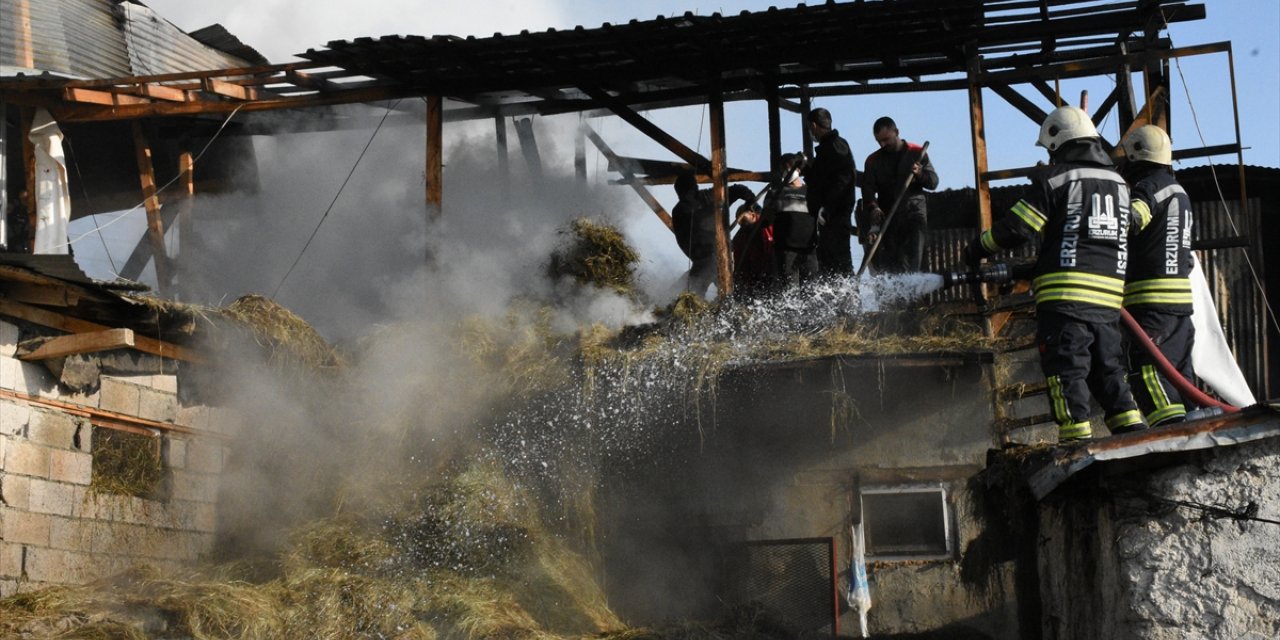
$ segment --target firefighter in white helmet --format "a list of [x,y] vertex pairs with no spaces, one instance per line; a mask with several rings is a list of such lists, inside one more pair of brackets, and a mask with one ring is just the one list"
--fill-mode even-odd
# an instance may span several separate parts
[[1105,410],[1105,423],[1112,434],[1147,428],[1128,386],[1119,322],[1127,264],[1130,205],[1129,188],[1114,167],[1089,116],[1078,108],[1066,106],[1054,110],[1043,122],[1037,144],[1048,150],[1052,164],[1033,176],[1031,188],[1006,214],[965,248],[965,262],[975,266],[981,258],[1018,246],[1037,235],[1042,237],[1033,281],[1037,318],[1037,340],[1043,371],[1047,379],[1052,414],[1059,426],[1059,442],[1091,438],[1090,391]]
[[[1190,355],[1194,339],[1190,274],[1192,266],[1191,248],[1192,214],[1190,199],[1172,173],[1171,139],[1161,127],[1146,125],[1131,132],[1121,143],[1126,159],[1123,173],[1131,186],[1131,207],[1136,224],[1130,243],[1130,260],[1125,284],[1124,306],[1169,361],[1189,381],[1194,375]],[[1135,397],[1148,423],[1155,426],[1181,422],[1190,408],[1156,366],[1154,358],[1137,344],[1131,344],[1129,351],[1129,381]]]

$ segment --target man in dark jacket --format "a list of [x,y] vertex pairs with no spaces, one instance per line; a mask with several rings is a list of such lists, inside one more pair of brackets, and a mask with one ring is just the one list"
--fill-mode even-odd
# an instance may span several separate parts
[[850,243],[853,228],[852,212],[855,199],[854,184],[856,167],[849,145],[832,126],[831,114],[826,108],[815,108],[809,114],[810,130],[816,141],[815,157],[803,174],[807,185],[807,204],[810,212],[821,225],[818,238],[817,257],[820,269],[825,274],[850,274],[853,270]]
[[[927,220],[925,189],[935,189],[939,181],[932,164],[920,145],[909,143],[901,138],[895,122],[890,117],[881,117],[873,124],[873,134],[880,148],[866,159],[862,181],[863,204],[870,227],[868,237],[872,243],[876,234],[884,233],[872,264],[876,271],[891,273],[917,272],[921,270]],[[898,195],[909,176],[914,176],[888,228],[882,226]]]
[[715,210],[713,194],[711,189],[698,190],[695,175],[683,173],[677,177],[674,187],[679,201],[672,210],[673,231],[679,246],[692,263],[686,278],[686,289],[705,296],[710,284],[716,281],[716,250],[715,227],[717,223],[727,226],[728,207],[738,200],[750,201],[754,196],[750,188],[744,185],[732,185],[728,187],[726,198],[726,209],[717,217]]
[[1115,169],[1087,112],[1067,105],[1054,110],[1044,121],[1037,144],[1050,150],[1051,165],[1035,176],[1028,192],[1007,214],[965,248],[965,262],[975,266],[981,258],[1020,245],[1039,233],[1042,237],[1033,283],[1036,301],[1037,342],[1048,387],[1052,413],[1059,426],[1059,442],[1091,438],[1089,392],[1093,393],[1105,411],[1107,428],[1114,433],[1147,428],[1127,384],[1119,322],[1128,260],[1129,188]]
[[[1157,126],[1145,125],[1130,133],[1122,143],[1126,158],[1125,176],[1131,185],[1131,206],[1138,229],[1132,236],[1123,304],[1169,362],[1189,381],[1194,377],[1191,354],[1194,338],[1192,292],[1189,277],[1192,268],[1191,243],[1192,210],[1189,197],[1177,181],[1171,169],[1171,142],[1167,133]],[[1188,409],[1179,392],[1156,367],[1155,358],[1132,340],[1129,350],[1129,381],[1135,397],[1148,423],[1152,426],[1182,422]]]

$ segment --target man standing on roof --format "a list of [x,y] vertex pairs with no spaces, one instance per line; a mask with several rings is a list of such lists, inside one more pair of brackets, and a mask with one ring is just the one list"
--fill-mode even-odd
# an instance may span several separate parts
[[[884,234],[872,264],[877,272],[895,273],[916,272],[921,270],[927,223],[926,199],[924,191],[935,189],[939,181],[936,171],[920,145],[912,144],[901,138],[895,122],[888,116],[877,119],[873,125],[873,134],[880,148],[866,159],[862,181],[863,203],[870,226],[868,238],[873,243],[876,234]],[[889,228],[881,230],[887,216],[909,176],[913,181],[903,196]]]
[[685,288],[705,297],[710,284],[716,281],[716,247],[715,224],[727,225],[728,207],[738,200],[751,201],[754,195],[749,187],[740,184],[729,186],[726,195],[726,209],[716,216],[712,189],[698,190],[695,176],[690,173],[681,173],[674,184],[679,201],[672,209],[672,230],[679,246],[692,263],[685,279]]
[[815,156],[803,174],[807,185],[807,205],[812,215],[821,225],[818,239],[817,259],[821,273],[849,275],[853,270],[850,242],[853,229],[852,214],[855,197],[854,185],[856,168],[849,144],[832,126],[832,116],[826,108],[815,108],[808,113],[810,131],[817,143]]
[[[1130,259],[1126,279],[1124,305],[1169,362],[1189,381],[1193,379],[1191,352],[1194,339],[1192,292],[1189,277],[1192,268],[1191,243],[1192,211],[1189,197],[1177,181],[1172,171],[1171,141],[1167,133],[1157,126],[1145,125],[1132,132],[1122,143],[1126,158],[1124,174],[1132,186],[1130,206],[1139,230],[1131,234]],[[1153,426],[1182,422],[1188,409],[1178,391],[1156,367],[1154,358],[1139,345],[1131,341],[1129,351],[1130,385],[1148,423]]]
[[1059,442],[1090,438],[1090,390],[1104,408],[1107,427],[1113,434],[1147,428],[1127,384],[1119,322],[1129,252],[1130,196],[1127,184],[1116,171],[1089,116],[1081,109],[1064,105],[1051,112],[1042,125],[1037,144],[1048,149],[1052,164],[1033,176],[1030,190],[1009,212],[965,248],[964,259],[971,267],[993,253],[1020,245],[1039,233],[1042,237],[1032,285],[1036,296],[1037,342],[1048,387],[1052,413],[1059,426]]

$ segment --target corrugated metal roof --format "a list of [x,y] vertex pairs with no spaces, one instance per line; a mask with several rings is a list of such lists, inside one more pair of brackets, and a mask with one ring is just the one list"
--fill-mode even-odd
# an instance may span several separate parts
[[0,65],[6,74],[30,70],[83,78],[107,78],[246,66],[246,61],[199,42],[142,4],[123,0],[0,0],[0,51]]

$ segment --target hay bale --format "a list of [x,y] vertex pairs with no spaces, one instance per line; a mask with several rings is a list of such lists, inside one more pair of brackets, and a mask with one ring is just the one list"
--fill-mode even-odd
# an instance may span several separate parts
[[609,224],[597,222],[584,218],[578,218],[571,223],[568,229],[560,232],[568,240],[554,251],[550,259],[549,272],[552,278],[572,278],[577,284],[611,290],[623,295],[634,297],[636,293],[635,266],[639,261],[639,256],[617,229]]

